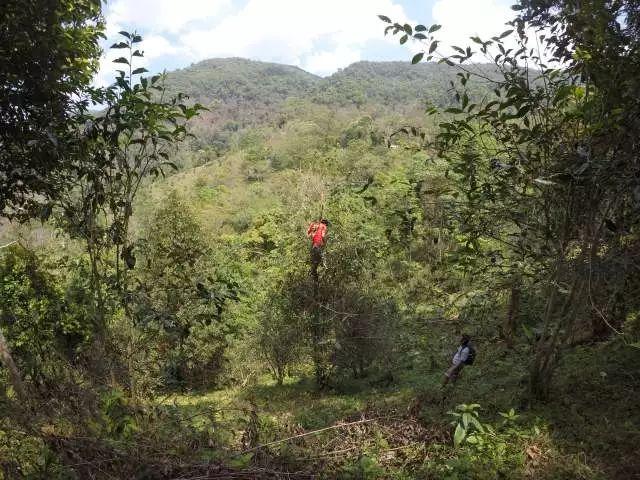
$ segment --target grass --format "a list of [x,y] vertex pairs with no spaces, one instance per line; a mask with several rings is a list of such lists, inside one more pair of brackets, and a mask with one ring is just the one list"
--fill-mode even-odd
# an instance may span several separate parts
[[[267,376],[260,377],[254,385],[170,397],[166,401],[174,404],[187,415],[195,415],[201,409],[216,409],[226,428],[239,432],[247,428],[247,418],[253,409],[259,420],[258,443],[270,442],[301,432],[306,432],[380,412],[392,411],[406,414],[413,406],[423,426],[446,429],[450,419],[446,412],[461,403],[481,403],[483,421],[493,422],[500,418],[498,413],[514,408],[521,414],[523,425],[540,424],[547,433],[546,455],[549,471],[539,478],[598,478],[627,479],[640,478],[640,415],[636,393],[640,387],[640,366],[637,361],[638,351],[614,341],[577,348],[564,356],[555,378],[553,400],[527,409],[524,395],[526,368],[520,361],[525,352],[508,350],[499,346],[480,345],[477,364],[465,369],[456,387],[448,389],[444,401],[440,384],[443,365],[434,366],[419,357],[413,365],[394,372],[394,382],[386,388],[379,387],[375,377],[360,380],[344,379],[330,391],[318,392],[309,376],[289,377],[281,387]],[[322,449],[329,436],[325,436],[303,447],[309,449]],[[370,445],[377,433],[372,429],[357,442]],[[306,452],[315,455],[322,452]],[[238,442],[239,434],[233,437]]]

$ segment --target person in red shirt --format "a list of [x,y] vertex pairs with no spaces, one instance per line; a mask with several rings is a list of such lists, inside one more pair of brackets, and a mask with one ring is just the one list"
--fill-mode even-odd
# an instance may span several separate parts
[[318,222],[311,222],[307,231],[307,237],[312,241],[311,254],[312,274],[317,278],[317,269],[319,265],[323,260],[323,248],[325,244],[325,240],[327,233],[327,228],[329,223],[326,219],[322,219]]

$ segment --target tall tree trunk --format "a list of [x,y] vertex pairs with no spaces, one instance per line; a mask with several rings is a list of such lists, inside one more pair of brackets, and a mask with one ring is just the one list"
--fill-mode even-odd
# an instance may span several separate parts
[[313,297],[314,301],[312,325],[313,357],[315,372],[316,385],[321,389],[328,388],[330,371],[326,341],[326,330],[323,325],[320,304],[320,297],[319,280],[316,269],[316,274],[312,275],[313,281]]
[[7,341],[1,329],[0,330],[0,359],[7,369],[8,370],[11,383],[18,398],[25,405],[28,399],[20,374],[11,354]]
[[551,382],[557,361],[557,352],[555,348],[552,339],[547,339],[541,338],[537,344],[535,357],[530,370],[529,385],[531,399],[544,401],[549,399]]
[[576,312],[584,291],[585,281],[581,271],[574,271],[571,289],[562,303],[557,301],[558,295],[554,286],[546,307],[544,329],[540,338],[537,342],[535,356],[531,366],[529,381],[531,400],[549,400],[551,381],[558,362],[561,348],[570,336],[575,322]]

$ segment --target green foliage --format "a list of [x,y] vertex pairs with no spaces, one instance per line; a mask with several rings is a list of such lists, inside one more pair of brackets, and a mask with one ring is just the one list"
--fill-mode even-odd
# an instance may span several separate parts
[[[329,104],[348,105],[363,105],[369,103],[392,106],[396,110],[409,109],[414,105],[421,107],[425,105],[450,106],[454,100],[447,87],[448,80],[456,74],[455,70],[446,65],[440,65],[432,63],[410,66],[403,62],[374,62],[360,61],[330,76],[322,91],[317,94],[318,101]],[[472,87],[478,95],[489,93],[482,84],[476,83]],[[491,70],[480,64],[479,69],[491,76]]]
[[84,314],[77,315],[79,306],[64,297],[63,286],[57,283],[49,271],[41,265],[42,259],[18,243],[0,252],[0,274],[3,280],[0,286],[0,325],[19,360],[19,368],[33,381],[42,384],[52,380],[59,374],[57,361],[59,356],[73,362],[82,348],[86,346],[91,337],[92,321]]
[[175,192],[170,194],[155,213],[138,244],[138,249],[142,255],[141,266],[136,273],[134,294],[133,313],[136,324],[143,328],[157,333],[156,347],[165,354],[167,382],[192,382],[197,379],[206,384],[214,382],[222,366],[222,356],[227,343],[227,335],[232,334],[232,327],[224,321],[223,314],[227,301],[237,299],[238,285],[221,270],[211,263],[211,254],[201,228],[188,207]]
[[57,0],[53,1],[33,0],[8,0],[3,2],[0,18],[0,44],[12,47],[1,50],[2,76],[0,80],[0,142],[2,146],[0,153],[0,214],[25,218],[30,215],[37,216],[47,212],[41,210],[43,202],[56,197],[61,186],[51,178],[72,168],[68,155],[73,146],[78,118],[87,107],[84,94],[97,70],[101,50],[98,44],[104,27],[100,0]]
[[[604,34],[598,40],[577,38],[573,29],[564,30],[563,20],[577,26],[592,14],[604,22],[597,27],[608,32],[607,21],[622,13],[623,6],[602,6],[573,14],[571,8],[552,15],[553,6],[534,1],[521,3],[532,8],[510,22],[511,29],[489,39],[470,38],[476,45],[465,48],[453,46],[456,53],[441,59],[440,63],[460,65],[456,83],[452,82],[457,106],[445,109],[439,132],[432,141],[421,141],[423,148],[433,147],[447,160],[457,192],[449,210],[456,219],[449,227],[460,243],[454,262],[477,275],[490,273],[492,281],[511,290],[512,303],[502,333],[512,341],[514,311],[522,284],[538,289],[547,301],[537,313],[540,334],[536,342],[530,377],[530,392],[533,399],[549,398],[551,379],[563,345],[582,335],[586,326],[578,321],[581,316],[598,315],[602,321],[599,329],[594,327],[591,336],[604,335],[607,328],[615,332],[623,320],[622,284],[612,277],[631,279],[619,257],[635,258],[635,221],[626,222],[631,239],[624,236],[611,218],[626,218],[637,209],[636,186],[624,161],[612,153],[623,137],[636,135],[618,123],[626,115],[635,115],[633,106],[602,71],[603,65],[614,70],[628,64],[624,53],[605,58],[600,56],[597,66],[590,68],[590,50],[597,51],[604,40],[613,46],[625,40]],[[494,58],[493,76],[469,67],[475,54]],[[470,87],[472,79],[488,81],[496,95],[477,99]],[[388,27],[404,43],[414,30],[396,23]],[[596,291],[600,290],[618,298],[610,314],[617,318],[612,323],[603,312],[612,302]],[[546,63],[545,55],[565,60],[567,66],[551,68]],[[438,46],[434,36],[423,38],[431,54]],[[544,29],[563,32],[549,37],[539,33]],[[633,163],[636,154],[629,151],[626,158]],[[627,74],[635,78],[634,67],[628,67]],[[567,45],[575,45],[575,51],[568,55]],[[629,39],[636,33],[626,30],[625,34]],[[627,291],[637,290],[634,281]]]
[[[244,149],[243,138],[253,129],[268,125],[280,130],[289,130],[290,123],[301,119],[300,113],[307,113],[327,106],[335,115],[336,111],[353,113],[364,110],[388,115],[398,113],[421,116],[425,105],[451,106],[455,99],[449,92],[447,83],[455,74],[455,70],[446,65],[426,64],[413,68],[401,62],[358,62],[326,78],[321,78],[290,66],[234,58],[206,60],[167,75],[168,92],[184,92],[193,101],[199,102],[211,109],[189,122],[194,136],[188,143],[190,149],[200,152],[208,150],[219,156],[239,146]],[[329,124],[323,124],[307,139],[315,144],[333,127]],[[475,96],[481,97],[490,93],[482,82],[471,81],[469,85]],[[181,154],[176,162],[183,167],[192,165],[193,155]],[[285,160],[273,155],[269,161],[281,165]],[[375,141],[382,143],[387,135],[379,135]],[[493,72],[488,68],[486,74],[493,77]],[[406,124],[406,117],[400,121]]]
[[512,408],[508,413],[501,413],[503,420],[501,425],[497,426],[481,421],[478,412],[480,405],[476,404],[463,404],[457,406],[455,410],[448,413],[454,417],[452,424],[455,428],[453,436],[454,445],[457,449],[457,455],[452,459],[441,458],[431,463],[430,468],[442,478],[450,479],[473,478],[483,479],[502,478],[525,478],[526,451],[526,442],[540,436],[541,432],[538,427],[528,428],[517,425],[518,416]]
[[66,480],[74,478],[70,469],[66,468],[42,440],[5,424],[0,429],[0,478],[8,480],[15,478],[27,478],[42,479],[47,478],[59,480]]
[[[2,468],[8,477],[20,469],[34,476],[65,477],[64,464],[79,478],[107,477],[130,478],[179,477],[210,474],[251,475],[268,470],[346,478],[595,478],[598,471],[615,474],[634,468],[633,390],[636,386],[637,298],[633,264],[637,263],[633,93],[615,93],[593,58],[622,73],[626,62],[600,54],[614,25],[595,5],[574,13],[555,3],[558,18],[545,16],[546,3],[528,2],[537,8],[524,11],[511,29],[488,40],[472,37],[475,47],[458,48],[442,63],[430,63],[438,54],[437,26],[403,25],[379,17],[401,42],[425,42],[412,64],[359,62],[323,80],[295,68],[236,59],[207,61],[168,75],[145,77],[136,64],[140,35],[124,32],[112,47],[123,54],[114,62],[122,69],[111,88],[79,91],[105,110],[90,116],[83,107],[68,125],[67,168],[52,177],[60,188],[52,206],[59,229],[50,239],[47,222],[35,236],[47,245],[35,255],[15,247],[2,250],[1,326],[29,392],[36,391],[34,416],[25,416],[8,388],[0,390]],[[592,14],[606,18],[595,38],[577,38],[569,70],[547,68],[534,50],[511,50],[509,41],[528,46],[526,21],[556,24],[560,18],[579,26]],[[470,332],[482,354],[444,398],[437,391],[459,331]],[[306,226],[321,216],[330,220],[328,240],[318,275],[311,274]],[[555,394],[554,402],[521,413],[499,413],[520,402],[528,363],[534,394]],[[576,342],[607,338],[610,330],[624,333],[624,340],[570,349]],[[594,396],[611,407],[601,423],[589,420],[598,414]],[[442,413],[458,403],[450,429]],[[467,65],[482,53],[493,63]],[[581,29],[558,32],[554,44]],[[560,375],[554,391],[548,388],[555,368]],[[217,389],[176,395],[176,389]],[[198,119],[199,101],[211,108]],[[473,398],[487,407],[482,418]]]
[[[102,89],[93,89],[87,92],[91,101],[104,107],[104,111],[96,116],[85,112],[75,120],[78,137],[75,141],[70,170],[58,179],[64,186],[63,193],[56,201],[57,222],[71,237],[83,240],[90,260],[91,285],[99,334],[104,335],[107,314],[106,298],[110,293],[120,297],[119,301],[126,309],[129,290],[127,271],[135,267],[136,260],[132,253],[134,247],[130,242],[129,227],[133,211],[133,203],[141,185],[148,178],[157,178],[175,166],[169,159],[169,152],[187,137],[185,122],[196,115],[203,108],[199,105],[188,106],[182,103],[183,95],[165,96],[164,76],[160,75],[149,77],[138,76],[147,70],[135,68],[134,60],[144,55],[137,48],[142,39],[137,33],[119,32],[126,40],[112,45],[112,49],[124,50],[126,57],[120,57],[113,62],[124,65],[126,70],[119,70],[114,84]],[[115,272],[114,278],[110,278],[112,268]]]
[[102,393],[100,400],[100,410],[101,416],[99,425],[97,425],[100,431],[94,432],[101,436],[106,436],[113,439],[129,439],[138,429],[138,428],[126,396],[122,390],[116,389],[112,389]]
[[304,317],[298,315],[289,308],[286,302],[288,297],[280,292],[268,292],[268,298],[263,305],[264,312],[259,321],[256,333],[260,351],[270,368],[278,384],[282,385],[288,370],[295,362],[299,361],[304,344],[303,338],[301,338],[300,333],[304,327]]
[[379,465],[375,458],[373,458],[367,455],[362,455],[354,464],[346,466],[340,473],[341,477],[347,479],[360,479],[365,480],[381,478],[385,474],[385,470]]

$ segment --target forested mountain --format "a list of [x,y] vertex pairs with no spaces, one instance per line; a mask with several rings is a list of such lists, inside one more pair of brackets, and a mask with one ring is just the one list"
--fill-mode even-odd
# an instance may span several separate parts
[[[455,67],[434,63],[425,63],[417,65],[397,61],[383,62],[362,61],[353,64],[327,77],[316,76],[297,67],[237,58],[206,60],[176,71],[169,72],[167,81],[171,91],[182,92],[190,96],[192,100],[207,106],[234,107],[243,110],[253,106],[259,111],[263,107],[275,108],[288,99],[311,99],[316,102],[336,107],[361,106],[365,104],[384,105],[390,110],[403,110],[409,106],[431,104],[442,106],[451,106],[455,100],[450,92],[450,84],[458,71]],[[495,69],[487,65],[474,65],[474,71],[495,73]],[[490,89],[478,85],[477,90],[486,94]]]
[[239,58],[226,58],[201,61],[186,68],[170,72],[167,79],[171,90],[188,94],[193,100],[208,106],[213,102],[233,106],[239,106],[243,103],[252,103],[267,106],[277,106],[288,98],[308,96],[322,79],[299,68],[291,66],[250,60]]
[[321,90],[317,95],[317,100],[328,104],[349,105],[358,105],[367,104],[385,105],[390,109],[405,109],[419,104],[424,107],[427,103],[443,106],[450,106],[453,102],[453,95],[449,92],[450,86],[449,82],[454,79],[457,70],[446,65],[435,63],[412,65],[407,62],[378,62],[362,61],[353,64],[324,79]]
[[[192,122],[196,138],[193,142],[196,148],[214,147],[218,153],[228,150],[230,140],[237,132],[248,127],[283,125],[296,109],[295,103],[320,106],[357,116],[354,112],[369,113],[377,117],[402,114],[404,123],[425,111],[428,106],[450,107],[455,103],[455,93],[450,86],[458,71],[453,67],[436,63],[414,65],[404,62],[358,62],[324,79],[295,67],[236,58],[206,60],[183,69],[167,73],[167,84],[170,92],[181,92],[189,96],[192,102],[199,102],[209,109]],[[493,94],[488,84],[473,80],[469,84],[470,95],[476,99]],[[495,76],[495,69],[487,65],[475,65],[474,70]]]

